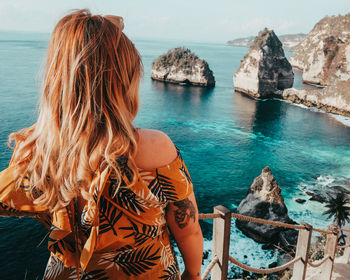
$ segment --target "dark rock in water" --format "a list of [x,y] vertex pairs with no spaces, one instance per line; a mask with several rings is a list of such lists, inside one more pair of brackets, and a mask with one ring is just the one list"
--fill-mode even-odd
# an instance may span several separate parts
[[295,202],[302,204],[303,204],[307,201],[304,199],[298,198],[294,200],[297,201]]
[[[270,167],[265,167],[260,175],[256,177],[245,198],[241,202],[237,210],[238,213],[244,215],[269,220],[282,222],[292,224],[296,224],[288,215],[288,211],[281,193],[281,189],[271,172]],[[289,249],[290,245],[295,245],[297,240],[298,232],[290,229],[240,220],[236,219],[236,226],[247,236],[260,243],[267,243],[276,244],[284,248],[286,244]],[[286,232],[283,235],[282,232]]]
[[292,229],[288,229],[288,230],[281,231],[279,234],[280,246],[285,250],[290,251],[294,248],[297,243],[298,239],[298,233],[296,230]]
[[350,191],[343,187],[338,185],[332,185],[326,187],[326,190],[318,189],[317,191],[316,189],[312,191],[305,191],[306,194],[310,196],[309,200],[314,201],[316,201],[322,203],[326,203],[329,199],[331,197],[336,197],[338,193],[342,192],[348,195],[350,195]]
[[207,251],[203,251],[203,258],[201,259],[205,260],[208,259],[209,255],[209,251],[205,250]]
[[277,262],[273,262],[269,264],[268,267],[269,268],[273,268],[278,266],[278,263]]
[[321,194],[318,194],[314,193],[310,196],[312,197],[308,200],[320,202],[321,203],[325,203],[327,201],[327,197]]
[[176,83],[183,85],[194,85],[206,87],[211,87],[215,86],[215,79],[212,72],[209,67],[208,63],[204,60],[201,59],[188,49],[183,47],[179,47],[170,50],[153,61],[152,65],[151,76],[152,79],[161,81],[165,82]]
[[294,75],[292,67],[286,58],[280,41],[273,31],[266,28],[257,35],[247,54],[243,59],[238,69],[234,75],[234,84],[235,90],[249,95],[255,98],[260,98],[273,97],[281,90],[293,87]]
[[263,244],[262,247],[263,250],[270,250],[275,248],[273,244],[269,243],[265,244]]

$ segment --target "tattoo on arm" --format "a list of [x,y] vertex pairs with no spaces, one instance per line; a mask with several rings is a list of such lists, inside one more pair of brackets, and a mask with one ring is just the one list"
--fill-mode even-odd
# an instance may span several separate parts
[[175,210],[175,221],[178,226],[182,229],[187,226],[189,221],[193,219],[195,223],[196,219],[196,211],[194,206],[192,202],[187,198],[186,199],[176,202],[174,202],[174,206],[176,206],[178,210]]

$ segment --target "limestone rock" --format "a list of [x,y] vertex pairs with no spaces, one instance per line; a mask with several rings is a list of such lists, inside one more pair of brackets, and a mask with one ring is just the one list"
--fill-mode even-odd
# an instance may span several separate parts
[[259,32],[258,36],[256,37],[247,54],[243,59],[233,78],[235,90],[249,95],[255,98],[260,98],[271,97],[275,95],[276,91],[292,87],[294,79],[294,74],[290,64],[286,58],[280,41],[273,31],[265,28],[263,31]]
[[331,113],[338,114],[346,116],[350,116],[350,80],[345,82],[339,82],[334,85],[328,86],[322,89],[317,88],[308,90],[299,90],[292,88],[284,90],[282,94],[282,98],[293,102],[298,104],[302,104],[310,107],[314,107],[325,111]]
[[[296,223],[288,217],[288,211],[281,193],[281,189],[273,175],[269,167],[265,167],[260,175],[256,177],[249,190],[245,198],[241,202],[237,210],[239,214],[245,215],[253,217],[293,224]],[[286,244],[295,245],[297,238],[297,231],[284,228],[240,220],[236,219],[236,226],[247,236],[260,243],[278,244],[286,248]]]
[[326,17],[319,21],[309,33],[305,39],[300,43],[290,58],[290,62],[292,66],[298,68],[303,71],[303,81],[310,83],[324,85],[333,85],[339,81],[346,81],[350,79],[350,14],[340,16]]
[[182,47],[178,47],[170,50],[153,61],[152,65],[151,74],[151,78],[157,80],[166,82],[177,83],[181,83],[189,85],[194,85],[207,87],[211,87],[215,86],[215,79],[212,72],[209,67],[208,63],[204,60],[201,59],[188,49]]

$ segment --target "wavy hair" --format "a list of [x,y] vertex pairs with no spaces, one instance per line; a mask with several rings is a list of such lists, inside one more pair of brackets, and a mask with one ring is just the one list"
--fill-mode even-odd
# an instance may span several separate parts
[[[136,181],[137,169],[134,160],[137,147],[136,130],[132,123],[138,111],[139,99],[138,93],[140,77],[144,73],[140,55],[134,45],[123,32],[123,22],[122,17],[93,15],[87,10],[77,10],[63,17],[54,28],[49,44],[42,88],[38,121],[32,126],[9,135],[9,143],[15,142],[16,146],[12,160],[17,167],[18,185],[23,181],[24,177],[30,180],[32,198],[36,204],[47,206],[52,212],[68,205],[72,199],[81,194],[87,200],[89,195],[88,190],[97,171],[101,171],[107,167],[112,168],[120,179],[121,174],[117,159],[121,156],[127,157],[129,166],[134,172],[130,185]],[[34,195],[39,191],[43,194],[38,197]]]

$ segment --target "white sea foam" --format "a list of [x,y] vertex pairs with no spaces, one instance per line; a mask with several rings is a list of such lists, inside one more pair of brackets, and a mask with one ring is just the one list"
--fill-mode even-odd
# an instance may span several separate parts
[[350,127],[350,119],[349,117],[333,114],[330,113],[329,115],[336,120],[346,126]]
[[294,106],[300,107],[314,112],[325,113],[332,117],[333,118],[337,121],[341,123],[346,126],[350,127],[350,117],[348,117],[331,113],[329,113],[323,110],[317,108],[311,107],[301,104],[297,104],[292,102],[288,100],[279,99],[275,99],[278,100],[288,103]]
[[[241,262],[246,264],[252,267],[260,268],[265,267],[274,262],[278,261],[278,256],[280,254],[271,250],[263,250],[262,245],[257,243],[253,240],[243,235],[240,230],[237,229],[234,222],[232,222],[230,240],[230,255],[232,256]],[[204,239],[204,250],[205,254],[208,254],[206,259],[203,260],[202,273],[209,264],[211,260],[212,256],[212,240]],[[233,276],[234,273],[239,274],[243,271],[236,267],[229,265],[229,276]],[[178,258],[180,269],[183,270],[184,268],[184,264],[182,258]],[[178,255],[179,253],[178,248],[174,248]]]

